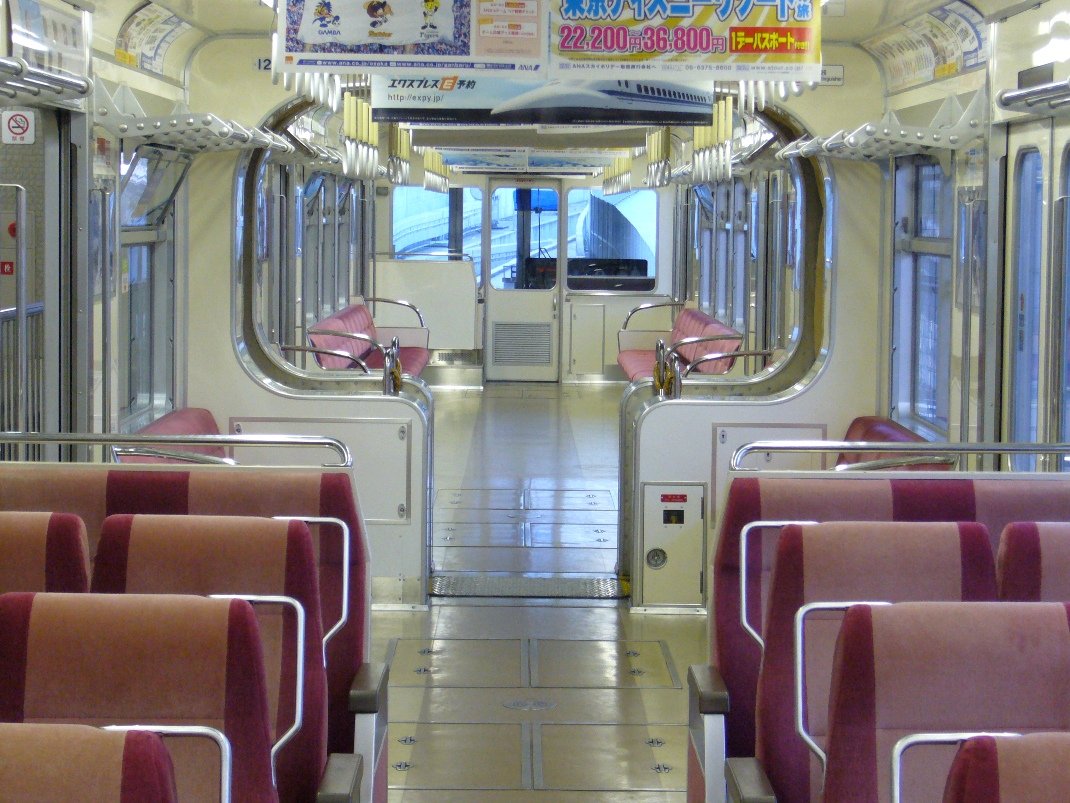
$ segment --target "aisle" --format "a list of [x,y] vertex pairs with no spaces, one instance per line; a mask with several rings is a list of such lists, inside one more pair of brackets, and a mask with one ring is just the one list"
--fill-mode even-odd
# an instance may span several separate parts
[[[624,599],[434,597],[430,611],[421,613],[373,612],[373,660],[390,659],[390,803],[524,801],[674,801],[685,800],[687,719],[686,666],[707,659],[704,617],[632,615]],[[509,593],[573,593],[578,584],[612,583],[616,577],[617,408],[622,387],[498,384],[481,391],[436,391],[436,478],[434,556],[438,577],[477,594],[512,589]]]

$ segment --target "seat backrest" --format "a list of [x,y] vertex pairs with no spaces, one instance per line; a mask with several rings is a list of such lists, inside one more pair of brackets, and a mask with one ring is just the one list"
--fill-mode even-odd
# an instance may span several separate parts
[[88,545],[85,525],[78,516],[66,513],[2,512],[0,516],[0,594],[15,591],[37,591],[83,593],[88,592]]
[[[758,521],[826,521],[849,520],[886,521],[978,521],[987,527],[990,539],[997,539],[1008,522],[1024,520],[1070,521],[1070,480],[1060,477],[1045,479],[1032,474],[1000,477],[956,474],[952,476],[922,477],[823,475],[819,477],[735,477],[729,486],[712,571],[713,584],[711,662],[719,668],[730,694],[732,710],[727,719],[727,747],[729,756],[754,756],[754,707],[761,652],[740,624],[740,532],[747,523]],[[763,594],[767,596],[776,544],[767,534],[780,532],[770,528],[753,533],[749,539],[746,572],[749,621],[757,627],[761,623]]]
[[[211,411],[204,408],[191,407],[178,409],[168,413],[137,431],[138,435],[221,435],[220,430]],[[219,458],[224,458],[228,456],[225,448],[217,445],[182,445],[171,449]],[[184,461],[166,457],[131,455],[121,455],[120,460],[124,463],[184,463]]]
[[1036,601],[1057,602],[1070,601],[1070,522],[1014,522],[1006,526],[1002,534],[998,551],[997,575],[999,582],[1000,599],[1006,601]]
[[[304,686],[301,729],[278,753],[276,765],[280,801],[313,802],[326,761],[326,687],[317,573],[311,537],[305,523],[248,517],[117,515],[105,520],[96,556],[92,592],[148,594],[237,594],[292,597],[305,609]],[[290,606],[256,604],[256,612],[263,651],[269,711],[275,742],[293,726],[296,694],[296,617]]]
[[[354,304],[316,323],[312,328],[318,330],[326,330],[367,335],[373,339],[377,336],[371,313],[364,305]],[[360,358],[374,347],[365,341],[336,336],[309,333],[308,338],[313,347],[348,353]],[[321,367],[327,369],[346,369],[354,367],[350,361],[341,357],[317,354],[316,358]]]
[[158,735],[144,731],[110,732],[82,725],[28,724],[0,724],[0,797],[12,803],[175,803],[177,799],[171,758]]
[[[978,523],[839,522],[804,526],[785,526],[779,540],[764,636],[765,648],[758,685],[756,754],[767,773],[779,803],[807,803],[818,798],[821,787],[821,764],[795,732],[794,639],[796,612],[805,605],[818,602],[885,601],[994,601],[996,597],[994,562],[987,530]],[[805,713],[808,733],[823,747],[827,734],[827,716],[833,654],[842,611],[809,613],[805,629]]]
[[[850,423],[843,440],[853,442],[924,443],[926,439],[894,420],[880,416],[859,416]],[[891,452],[852,452],[840,454],[837,460],[837,466],[850,465],[865,462],[891,459],[910,456]],[[950,470],[952,464],[942,463],[927,463],[898,467],[903,470]]]
[[[252,606],[241,600],[216,600],[193,596],[11,593],[0,598],[0,721],[16,723],[125,724],[205,725],[222,731],[231,743],[233,759],[233,800],[254,803],[278,803],[271,777],[269,719],[259,634]],[[173,759],[180,801],[216,801],[219,793],[219,749],[207,739],[164,738]]]
[[[671,344],[690,337],[706,337],[735,334],[736,338],[685,345],[679,349],[679,354],[687,362],[691,362],[707,354],[726,353],[738,350],[742,342],[742,337],[735,330],[695,309],[687,308],[681,310],[675,321],[671,334]],[[734,361],[731,357],[701,364],[696,370],[705,373],[724,373],[731,369]]]
[[[223,515],[332,517],[345,522],[350,531],[350,577],[347,623],[332,639],[327,648],[330,752],[353,752],[354,716],[348,710],[349,689],[366,656],[370,607],[366,532],[350,476],[346,471],[311,468],[265,468],[222,466],[120,466],[97,464],[0,464],[0,510],[62,511],[77,514],[85,521],[92,556],[104,518],[111,514]],[[309,527],[318,559],[322,617],[326,631],[340,619],[343,581],[343,533],[336,524],[314,524]]]
[[[854,606],[845,615],[837,644],[829,712],[828,763],[822,800],[826,803],[890,802],[892,750],[901,737],[917,733],[1067,731],[1070,727],[1070,629],[1067,605],[1054,603],[977,603],[915,602],[882,607]],[[953,744],[913,746],[903,757],[903,800],[941,800],[955,751]]]
[[1065,796],[1070,787],[1070,733],[1055,732],[1011,737],[978,736],[964,741],[956,755],[946,784],[943,803],[1047,803]]

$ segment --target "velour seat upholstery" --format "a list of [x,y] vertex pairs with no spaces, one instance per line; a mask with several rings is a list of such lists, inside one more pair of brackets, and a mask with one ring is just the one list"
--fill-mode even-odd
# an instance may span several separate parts
[[1070,733],[1039,733],[1015,737],[976,736],[963,742],[954,759],[943,798],[944,803],[1050,803],[1070,797]]
[[[312,328],[318,332],[309,332],[308,337],[311,344],[315,348],[348,353],[360,358],[370,369],[383,369],[383,354],[368,342],[337,335],[321,334],[322,330],[365,335],[378,342],[378,335],[370,310],[362,304],[354,304],[318,322]],[[404,372],[417,377],[429,363],[430,353],[426,346],[408,345],[402,343],[399,348],[399,358]],[[322,368],[338,370],[354,368],[354,363],[343,357],[326,354],[315,354],[316,360]]]
[[[1070,730],[1070,630],[1067,605],[1056,603],[984,603],[913,602],[881,607],[853,606],[845,615],[837,644],[829,712],[828,760],[822,799],[825,803],[886,803],[890,801],[892,750],[901,737],[922,733],[1037,732]],[[957,745],[916,745],[903,754],[903,801],[941,800]]]
[[[686,308],[680,311],[668,336],[667,345],[671,346],[687,338],[695,337],[734,336],[721,340],[683,345],[678,352],[685,365],[709,354],[727,354],[738,350],[742,342],[742,336],[731,328],[696,309]],[[650,349],[622,349],[618,355],[618,364],[631,381],[654,376],[655,352]],[[734,358],[728,355],[725,359],[712,360],[695,367],[696,372],[719,374],[728,372],[734,364]]]
[[144,731],[110,732],[83,725],[21,724],[0,724],[0,799],[10,803],[177,803],[173,768],[170,756],[158,735]]
[[[211,411],[205,408],[187,407],[170,412],[137,431],[137,435],[221,435],[220,429]],[[216,458],[224,458],[228,456],[225,448],[218,445],[183,445],[168,448],[180,451],[203,455]],[[184,461],[164,456],[132,455],[119,455],[120,463],[184,463]]]
[[[803,605],[819,602],[886,601],[996,601],[994,558],[986,528],[976,523],[836,522],[804,526],[785,526],[779,539],[764,636],[765,648],[758,687],[756,755],[767,774],[779,803],[807,803],[818,800],[821,788],[821,765],[795,730],[794,653],[795,615]],[[842,611],[822,611],[806,616],[805,645],[807,731],[820,746],[825,744],[832,659]]]
[[1070,601],[1070,522],[1015,522],[1007,525],[1002,534],[998,552],[997,574],[1001,600],[1028,602],[1032,601],[1061,602]]
[[[326,682],[315,556],[309,530],[303,522],[244,517],[122,515],[109,517],[104,523],[97,552],[92,585],[93,592],[148,594],[237,594],[292,597],[305,609],[303,722],[300,730],[279,752],[276,763],[277,786],[282,803],[314,803],[326,760]],[[289,606],[255,604],[262,642],[274,742],[278,740],[294,723],[295,690],[296,616]]]
[[[262,468],[223,466],[122,466],[95,464],[0,464],[0,510],[64,511],[80,516],[86,524],[91,555],[95,554],[98,536],[105,516],[116,514],[214,515],[333,517],[347,523],[350,534],[349,616],[346,625],[331,640],[327,649],[328,707],[328,750],[332,753],[353,753],[355,717],[349,709],[349,691],[366,655],[370,609],[366,532],[350,476],[346,471],[311,468]],[[326,631],[340,618],[343,571],[343,540],[341,528],[334,524],[309,525],[317,555],[323,626]]]
[[[153,725],[207,725],[223,732],[231,744],[233,800],[245,803],[278,803],[271,775],[269,713],[257,620],[250,604],[242,600],[215,600],[195,596],[92,594],[39,594],[17,592],[0,597],[0,722]],[[173,762],[180,801],[215,801],[219,791],[219,747],[207,738],[164,737]]]
[[2,512],[0,516],[0,594],[15,591],[35,591],[84,593],[89,590],[88,573],[89,569],[88,544],[85,525],[78,516],[66,513],[28,512]]
[[[925,443],[926,439],[897,422],[891,419],[879,416],[861,416],[854,419],[848,427],[843,440],[851,442]],[[851,452],[840,454],[837,460],[837,466],[853,465],[859,463],[882,460],[888,460],[907,456],[900,453]],[[952,466],[948,463],[920,464],[897,466],[896,469],[917,471],[928,470],[949,470]]]
[[[719,669],[730,698],[731,711],[726,720],[728,756],[753,756],[755,703],[761,651],[740,624],[740,533],[747,523],[759,521],[978,521],[987,527],[990,539],[997,539],[1007,523],[1025,520],[1070,521],[1070,483],[1057,477],[1047,481],[1032,475],[998,478],[961,475],[936,477],[852,476],[842,475],[816,477],[735,477],[729,486],[712,571],[713,582],[711,664]],[[767,590],[775,552],[773,539],[760,537],[773,529],[754,531],[749,538],[746,570],[748,620],[761,630],[763,592]]]

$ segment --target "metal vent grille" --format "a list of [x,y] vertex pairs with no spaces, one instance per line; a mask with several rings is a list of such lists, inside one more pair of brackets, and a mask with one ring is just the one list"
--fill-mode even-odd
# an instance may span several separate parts
[[498,365],[552,365],[552,325],[548,323],[524,323],[494,322],[493,327],[493,344],[492,361]]

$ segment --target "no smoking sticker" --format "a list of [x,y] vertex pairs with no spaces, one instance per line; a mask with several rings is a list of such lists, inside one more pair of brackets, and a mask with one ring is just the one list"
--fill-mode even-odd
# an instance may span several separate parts
[[12,111],[5,111],[0,114],[0,130],[2,130],[2,144],[30,145],[35,143],[35,117],[32,112]]

